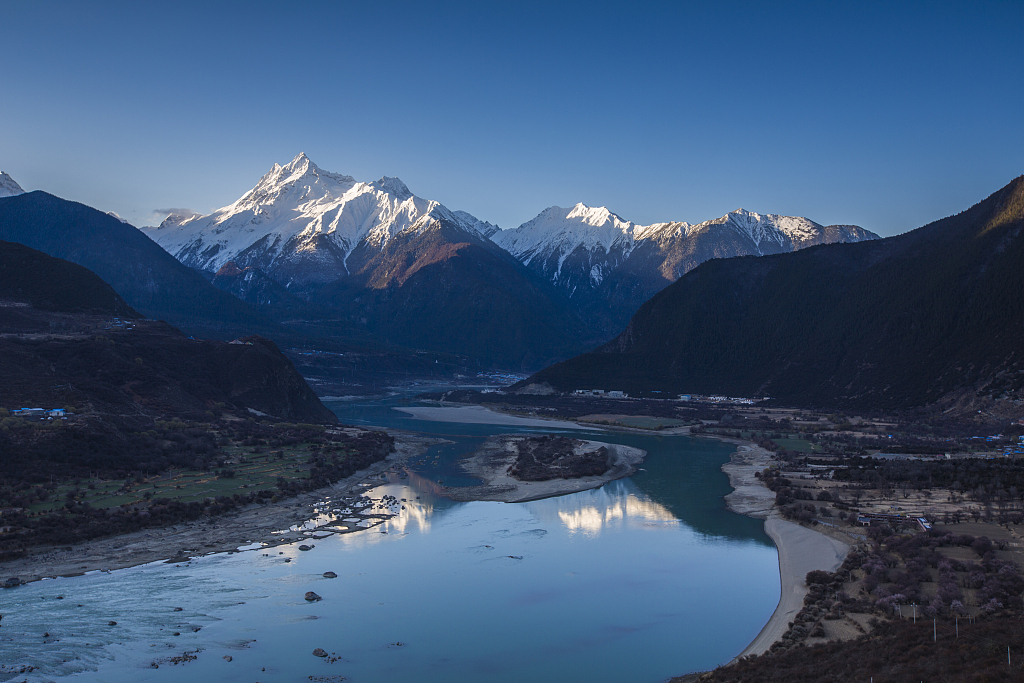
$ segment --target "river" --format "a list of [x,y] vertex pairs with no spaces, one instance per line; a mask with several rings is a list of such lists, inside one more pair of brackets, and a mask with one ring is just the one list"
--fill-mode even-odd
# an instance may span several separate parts
[[[652,682],[725,663],[753,640],[776,606],[780,593],[777,554],[758,521],[727,511],[721,497],[731,490],[720,467],[734,447],[713,440],[640,433],[573,431],[577,436],[640,447],[649,453],[638,474],[594,490],[529,503],[453,502],[435,495],[438,484],[453,486],[477,483],[459,470],[458,462],[492,434],[549,431],[543,429],[419,420],[392,408],[411,403],[402,396],[387,399],[328,402],[344,423],[401,428],[450,439],[413,462],[408,473],[369,489],[368,496],[405,498],[400,515],[371,530],[316,540],[314,551],[300,552],[292,545],[38,582],[0,593],[0,681],[308,681],[401,681],[458,683],[471,681]],[[324,599],[308,604],[302,596],[312,589]],[[318,646],[332,655],[324,660],[310,654]],[[25,663],[39,668],[14,675]],[[321,577],[327,570],[339,574],[335,580]]]

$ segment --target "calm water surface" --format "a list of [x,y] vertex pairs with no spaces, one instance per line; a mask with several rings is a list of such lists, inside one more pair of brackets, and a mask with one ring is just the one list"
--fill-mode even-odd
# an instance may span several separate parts
[[[475,483],[456,464],[491,434],[539,430],[421,421],[390,408],[409,401],[396,399],[330,403],[344,422],[394,427],[444,436],[454,442],[435,447],[404,476],[370,489],[372,498],[388,494],[407,499],[401,515],[372,530],[317,540],[314,551],[298,552],[296,545],[200,558],[182,564],[156,564],[113,572],[39,582],[0,594],[0,681],[181,681],[400,681],[463,681],[656,682],[676,674],[713,667],[734,657],[760,631],[779,599],[777,554],[758,522],[726,511],[721,497],[731,489],[719,468],[732,448],[715,440],[600,432],[601,440],[640,447],[650,452],[640,473],[595,490],[525,504],[455,503],[433,495],[438,480],[449,486]],[[310,655],[317,646],[338,657],[333,663]],[[312,589],[324,600],[308,604],[302,597]],[[24,663],[40,667],[36,671],[15,674]],[[324,571],[336,571],[338,579],[323,579]],[[173,662],[186,653],[195,660]]]

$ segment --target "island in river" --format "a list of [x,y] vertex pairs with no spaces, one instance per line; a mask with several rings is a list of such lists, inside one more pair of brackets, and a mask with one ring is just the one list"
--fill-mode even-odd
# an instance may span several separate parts
[[461,463],[463,470],[483,481],[482,485],[466,487],[444,487],[442,494],[456,501],[479,501],[522,502],[573,493],[601,486],[610,481],[632,475],[647,453],[643,450],[633,447],[588,440],[573,439],[562,436],[526,436],[505,434],[489,438],[479,450]]

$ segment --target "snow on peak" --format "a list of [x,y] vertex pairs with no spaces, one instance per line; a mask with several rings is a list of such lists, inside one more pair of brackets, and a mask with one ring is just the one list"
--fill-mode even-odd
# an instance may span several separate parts
[[295,156],[284,168],[290,172],[296,172],[294,171],[304,172],[309,169],[319,169],[309,158],[304,152],[301,152]]
[[402,180],[396,177],[384,177],[372,184],[382,191],[395,196],[403,200],[413,196],[411,192]]
[[393,237],[406,230],[421,231],[441,218],[484,237],[498,229],[467,214],[455,215],[437,202],[416,197],[400,179],[386,176],[375,182],[360,182],[349,176],[322,170],[303,152],[283,166],[275,163],[253,188],[233,203],[205,216],[170,216],[159,227],[143,229],[159,244],[188,266],[215,271],[232,259],[242,266],[258,263],[263,270],[271,270],[277,262],[297,258],[320,263],[318,278],[335,279],[345,274],[348,256],[361,242],[380,248]]
[[628,249],[632,247],[635,224],[624,220],[604,207],[589,207],[581,202],[568,209],[552,205],[533,219],[515,229],[497,232],[491,239],[518,258],[528,261],[534,254],[558,251],[563,257],[580,248],[593,252],[598,249],[608,253],[618,244]]
[[[569,209],[554,206],[544,210],[538,216],[515,229],[499,231],[491,239],[527,266],[543,271],[556,279],[562,277],[563,265],[568,257],[575,252],[588,264],[589,280],[598,284],[618,264],[625,262],[641,244],[647,244],[660,254],[678,251],[679,245],[706,233],[714,239],[715,234],[739,233],[740,241],[749,245],[740,251],[759,255],[789,251],[828,240],[824,227],[805,218],[756,213],[740,208],[721,217],[695,225],[684,222],[668,222],[641,226],[625,220],[603,207],[592,207],[579,203]],[[851,230],[846,230],[853,242],[860,238]],[[726,243],[736,244],[733,236]]]
[[566,216],[566,219],[579,219],[582,223],[596,227],[602,227],[611,222],[625,226],[626,222],[616,215],[611,212],[605,207],[590,207],[582,203],[577,203],[569,212]]
[[[710,227],[719,226],[728,227],[742,232],[760,247],[769,243],[782,247],[789,248],[793,245],[819,238],[825,230],[822,226],[806,218],[800,217],[783,216],[774,214],[760,214],[740,208],[721,217],[701,224],[695,227]],[[768,248],[774,252],[774,247]]]
[[496,233],[502,232],[499,226],[479,219],[465,211],[457,210],[450,212],[456,221],[465,229],[469,230],[487,238],[491,237]]
[[0,171],[0,197],[13,196],[24,194],[24,190],[20,186],[10,175],[5,172]]

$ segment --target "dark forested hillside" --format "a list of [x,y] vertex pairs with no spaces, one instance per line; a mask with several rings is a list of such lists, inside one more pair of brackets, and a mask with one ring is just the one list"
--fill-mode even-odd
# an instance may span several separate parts
[[166,323],[144,320],[102,280],[88,269],[15,243],[0,242],[0,408],[76,406],[78,412],[122,420],[146,422],[160,416],[197,416],[204,419],[212,408],[241,411],[251,415],[250,409],[278,418],[314,422],[336,422],[335,415],[325,408],[292,364],[273,343],[256,335],[229,342],[190,339]]
[[714,260],[700,266],[644,304],[619,338],[595,351],[551,367],[527,381],[546,382],[559,389],[590,388],[670,391],[748,396],[766,395],[796,404],[891,408],[925,405],[965,389],[996,398],[1018,398],[1024,383],[1024,180],[1023,176],[968,210],[899,236],[870,242],[818,246],[790,254]]
[[107,214],[79,203],[61,199],[40,191],[0,199],[0,239],[23,244],[48,254],[86,267],[105,281],[134,308],[150,318],[161,319],[186,328],[227,329],[233,335],[249,330],[265,328],[271,324],[250,306],[228,293],[220,291],[191,269],[180,263],[139,230]]
[[134,319],[141,317],[116,293],[112,287],[86,268],[51,256],[17,243],[0,241],[0,300],[10,303],[25,303],[42,310],[72,313],[94,313]]
[[399,346],[464,355],[481,362],[501,367],[531,370],[579,352],[588,340],[596,340],[560,293],[496,246],[440,223],[418,233],[403,233],[393,238],[381,249],[358,248],[348,260],[353,275],[329,284],[313,286],[305,293],[310,302],[332,310],[335,316],[343,316],[361,330]]
[[291,364],[270,340],[250,336],[235,343],[190,339],[164,323],[144,322],[122,329],[103,329],[103,322],[79,317],[71,333],[6,335],[0,339],[0,408],[75,406],[78,411],[143,422],[166,415],[204,420],[210,410],[255,411],[278,418],[308,422],[337,422],[334,414],[327,410]]

